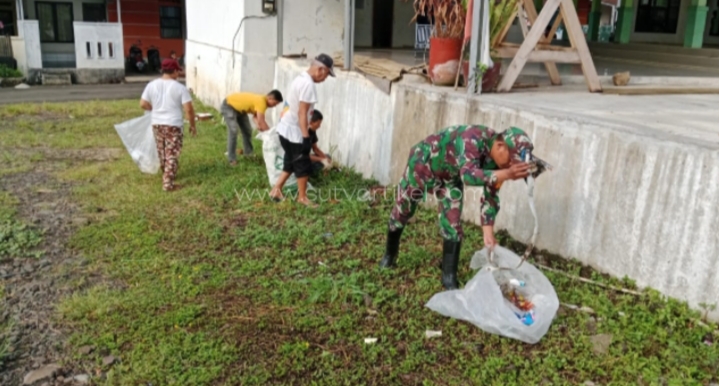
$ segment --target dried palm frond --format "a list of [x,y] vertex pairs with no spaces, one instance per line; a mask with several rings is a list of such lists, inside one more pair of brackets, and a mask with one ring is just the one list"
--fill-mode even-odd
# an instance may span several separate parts
[[465,6],[463,6],[463,0],[414,0],[415,17],[409,22],[414,22],[420,16],[431,16],[434,20],[433,36],[441,38],[462,38],[464,34],[465,21],[466,17]]

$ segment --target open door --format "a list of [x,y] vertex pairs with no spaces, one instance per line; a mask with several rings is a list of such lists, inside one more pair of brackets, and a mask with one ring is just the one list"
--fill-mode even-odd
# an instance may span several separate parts
[[16,20],[16,16],[15,1],[5,0],[0,0],[0,36],[17,36]]
[[373,48],[391,48],[392,46],[393,23],[394,19],[394,4],[396,0],[373,0],[373,22],[372,45]]

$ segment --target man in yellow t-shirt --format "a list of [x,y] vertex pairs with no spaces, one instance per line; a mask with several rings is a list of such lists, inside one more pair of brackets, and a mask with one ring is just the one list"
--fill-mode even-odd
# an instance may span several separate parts
[[252,127],[249,121],[249,116],[252,114],[253,120],[260,131],[264,131],[269,129],[265,119],[265,113],[268,108],[274,107],[283,101],[282,94],[277,90],[273,90],[266,95],[250,93],[235,93],[228,96],[223,102],[221,108],[221,112],[228,128],[227,157],[231,165],[236,165],[236,157],[237,135],[239,130],[242,134],[243,140],[243,150],[245,155],[251,155],[253,152],[253,147],[251,141]]

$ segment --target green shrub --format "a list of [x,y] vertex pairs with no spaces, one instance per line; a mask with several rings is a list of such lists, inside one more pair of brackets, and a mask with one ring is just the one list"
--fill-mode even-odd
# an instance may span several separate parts
[[15,69],[10,68],[3,64],[0,64],[0,78],[7,78],[22,77],[23,75],[21,72]]

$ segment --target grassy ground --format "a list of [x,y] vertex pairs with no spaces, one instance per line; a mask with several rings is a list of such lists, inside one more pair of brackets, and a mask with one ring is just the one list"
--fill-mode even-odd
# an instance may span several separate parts
[[[92,344],[121,358],[108,374],[107,384],[117,385],[414,384],[575,384],[591,381],[602,384],[706,384],[719,380],[719,346],[702,343],[711,329],[696,322],[700,315],[689,310],[685,304],[650,293],[643,297],[615,293],[547,272],[562,302],[593,308],[595,315],[562,309],[544,340],[533,346],[487,334],[471,325],[439,316],[423,306],[440,289],[438,261],[441,246],[433,210],[422,210],[404,235],[399,268],[391,273],[375,268],[382,252],[389,202],[369,203],[337,197],[313,211],[289,202],[274,204],[265,198],[246,199],[241,192],[268,188],[262,157],[243,159],[232,169],[223,159],[225,130],[218,118],[198,125],[199,137],[185,139],[178,182],[186,188],[170,195],[161,191],[160,177],[141,175],[128,156],[109,162],[86,162],[60,168],[56,175],[75,184],[73,199],[80,203],[92,221],[75,234],[71,245],[91,260],[91,268],[104,279],[99,284],[60,303],[58,316],[71,333],[72,347]],[[139,115],[135,100],[106,103],[71,103],[55,105],[23,105],[4,107],[0,114],[0,151],[9,165],[0,174],[21,173],[46,160],[48,151],[123,147],[111,125]],[[324,191],[337,188],[350,192],[374,185],[348,171],[332,173],[313,184]],[[482,244],[478,227],[468,225],[460,272],[463,283],[472,278],[468,259]],[[631,283],[603,277],[573,262],[547,257],[552,267],[607,283],[631,287]],[[590,337],[596,334],[612,334],[613,341],[606,355],[594,354]],[[441,338],[425,339],[427,329],[444,331]],[[365,337],[380,338],[376,344],[364,345]],[[522,248],[503,235],[502,243]],[[12,197],[4,197],[0,205],[7,206]]]

